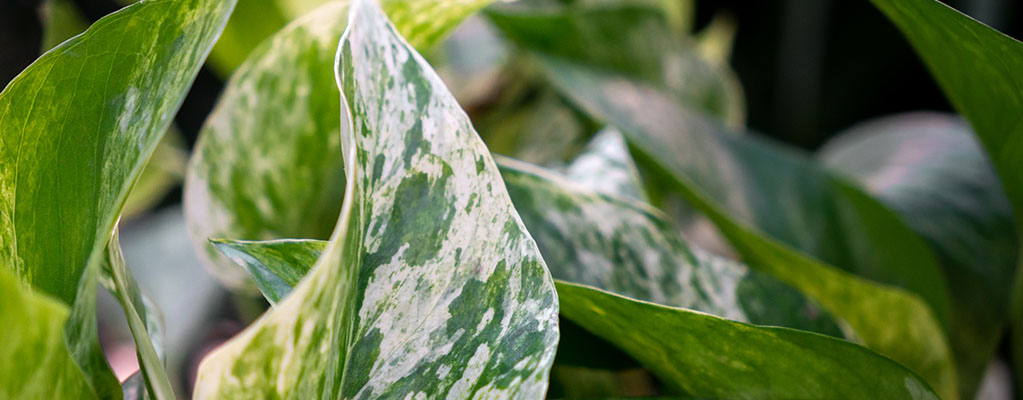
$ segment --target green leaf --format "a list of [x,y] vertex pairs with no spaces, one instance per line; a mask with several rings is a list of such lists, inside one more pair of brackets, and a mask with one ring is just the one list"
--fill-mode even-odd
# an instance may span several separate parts
[[117,299],[125,313],[129,327],[135,340],[137,356],[145,385],[150,398],[160,400],[176,399],[164,366],[163,358],[158,352],[155,342],[159,342],[162,348],[162,340],[153,340],[162,334],[162,318],[152,302],[146,299],[125,263],[121,250],[119,236],[116,229],[107,247],[107,251],[103,264],[103,276],[106,281],[105,285]]
[[[294,237],[327,239],[339,212],[345,184],[340,142],[340,105],[333,79],[334,55],[338,41],[346,26],[347,1],[326,4],[293,22],[261,44],[234,73],[202,131],[186,175],[185,196],[186,213],[195,246],[216,275],[229,287],[254,291],[255,287],[246,273],[217,252],[209,242],[209,237],[260,240]],[[415,36],[412,42],[427,46],[471,12],[485,5],[486,1],[444,0],[418,1],[388,0],[385,5],[401,30]]]
[[1007,319],[1018,242],[1010,204],[992,167],[966,123],[958,118],[944,114],[914,113],[883,118],[861,124],[837,136],[822,149],[819,156],[826,165],[851,177],[902,217],[910,227],[927,239],[940,258],[944,273],[948,277],[952,299],[950,340],[958,366],[961,398],[972,398],[1001,336]]
[[287,0],[244,0],[239,3],[209,57],[209,65],[216,73],[222,77],[230,76],[254,49],[266,38],[272,35],[287,23],[291,18],[280,5]]
[[[83,373],[76,364],[63,340],[63,330],[69,315],[69,309],[63,302],[33,291],[21,283],[5,268],[0,268],[0,324],[13,329],[7,329],[0,344],[0,359],[5,360],[0,366],[0,397],[7,399],[51,399],[70,398],[93,399],[98,398]],[[17,362],[31,360],[31,365]]]
[[164,135],[130,193],[126,201],[122,214],[122,219],[129,219],[136,217],[153,208],[176,186],[182,182],[187,161],[187,153],[180,132],[172,125]]
[[648,4],[624,2],[582,2],[573,5],[553,4],[534,5],[514,3],[488,9],[488,15],[495,24],[508,38],[528,50],[544,55],[562,57],[573,61],[616,72],[664,88],[684,103],[718,118],[733,126],[742,126],[746,107],[738,80],[726,67],[715,65],[691,50],[692,44],[684,42],[682,37],[673,32],[663,10]]
[[250,273],[262,294],[272,304],[279,303],[306,274],[327,247],[327,241],[292,239],[265,241],[242,241],[222,239],[212,240],[217,249],[236,263],[244,267]]
[[552,281],[537,248],[518,218],[491,157],[455,100],[426,62],[404,41],[374,2],[357,1],[352,8],[348,26],[337,55],[338,82],[346,102],[342,140],[347,179],[345,199],[337,227],[322,256],[293,291],[254,324],[206,358],[200,368],[195,397],[398,398],[425,396],[539,398],[544,394],[557,340],[557,300]]
[[97,21],[84,33],[65,42],[40,57],[8,85],[0,95],[0,164],[5,166],[0,172],[0,263],[39,293],[49,295],[70,307],[71,313],[64,330],[64,341],[98,397],[119,398],[121,389],[104,359],[96,337],[95,298],[96,283],[105,248],[131,188],[161,138],[232,9],[234,1],[146,1],[125,8]]
[[922,58],[956,109],[969,120],[1001,179],[1017,217],[1023,216],[1023,115],[1020,111],[1023,107],[1023,43],[1001,33],[937,1],[931,0],[871,0],[875,5],[897,25]]
[[[809,159],[752,136],[724,134],[719,126],[681,107],[673,98],[649,87],[624,78],[551,58],[544,58],[549,78],[582,108],[597,119],[621,128],[645,165],[665,179],[658,184],[673,187],[714,222],[750,266],[770,274],[805,293],[834,315],[844,320],[853,335],[872,348],[899,361],[925,377],[948,399],[956,393],[955,375],[942,325],[948,306],[945,284],[935,258],[926,244],[886,208],[852,186],[816,168]],[[903,290],[854,276],[850,271],[873,280],[907,288],[927,301]]]
[[694,396],[718,398],[848,398],[937,399],[935,394],[921,378],[891,360],[849,342],[825,336],[783,328],[761,327],[730,321],[698,312],[640,301],[582,285],[557,281],[562,314],[597,335],[619,346],[653,371],[668,387]]
[[[967,118],[999,176],[1013,209],[1017,226],[1017,238],[1023,239],[1023,115],[1020,111],[1023,107],[1023,43],[999,32],[937,1],[931,0],[873,0],[874,4],[895,23],[920,55],[957,111]],[[1023,362],[1023,282],[1023,241],[1017,246],[1015,287],[1012,302],[1012,318],[1015,359]],[[1023,381],[1023,374],[1017,374],[1017,381]]]
[[512,160],[500,159],[502,173],[512,199],[527,228],[536,241],[555,279],[587,285],[646,301],[700,311],[737,321],[790,327],[841,336],[841,331],[831,318],[793,289],[764,274],[751,270],[744,265],[718,257],[686,243],[671,224],[657,211],[640,202],[595,191],[540,168]]

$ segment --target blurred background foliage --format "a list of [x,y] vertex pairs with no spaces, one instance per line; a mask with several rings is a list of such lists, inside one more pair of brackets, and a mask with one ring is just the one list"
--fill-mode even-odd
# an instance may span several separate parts
[[[835,133],[856,123],[873,117],[914,110],[951,111],[950,107],[919,60],[894,26],[867,1],[809,0],[779,0],[757,1],[722,0],[711,2],[697,2],[689,18],[696,33],[717,17],[727,17],[737,29],[730,63],[742,84],[747,106],[747,126],[756,131],[803,148],[816,149]],[[265,0],[242,0],[231,21],[245,18],[255,23],[246,24],[247,30],[226,30],[210,60],[196,81],[177,118],[177,122],[187,143],[193,143],[201,125],[213,105],[227,75],[249,49],[289,20],[309,10],[318,0],[287,1]],[[44,0],[0,0],[0,85],[4,85],[39,55],[39,49],[54,44],[54,35],[47,35],[43,22],[47,13],[74,13],[81,24],[93,21],[121,7],[119,0],[57,0],[49,7]],[[946,3],[1014,38],[1023,37],[1023,2],[1015,0],[951,0]],[[60,26],[66,37],[76,33],[73,23]]]
[[[728,94],[717,103],[698,105],[733,127],[744,127],[796,147],[815,151],[840,132],[872,118],[920,110],[951,112],[951,107],[924,66],[897,29],[869,1],[801,0],[736,1],[632,0],[662,6],[679,40],[690,40],[703,57],[717,64],[720,84]],[[305,13],[324,0],[240,0],[232,19],[185,100],[170,131],[158,149],[128,203],[121,231],[124,253],[144,289],[164,311],[169,372],[182,394],[192,385],[197,361],[206,351],[243,328],[267,306],[261,298],[232,294],[218,285],[202,267],[189,242],[181,207],[181,181],[188,154],[231,73],[252,49],[287,22]],[[493,151],[538,164],[555,164],[572,156],[599,127],[581,115],[541,78],[536,66],[502,38],[483,16],[469,19],[446,42],[426,54],[459,99]],[[124,6],[129,0],[0,0],[0,86],[4,86],[43,52],[85,29],[90,23]],[[133,344],[115,299],[100,291],[102,338],[115,371],[129,373],[136,368]],[[1012,37],[1023,38],[1023,2],[1016,0],[958,0],[948,4]],[[1003,363],[994,363],[980,393],[982,398],[1007,398],[1008,371]],[[683,223],[697,226],[686,233],[716,253],[730,253],[729,247],[707,230],[708,222],[682,215]],[[647,375],[626,371],[615,378],[634,386],[650,386]],[[586,57],[602,57],[596,49],[583,49]],[[1005,342],[998,348],[1002,359],[1009,359]],[[500,23],[501,12],[490,12],[490,20]],[[582,32],[590,38],[614,32]],[[578,373],[561,369],[554,375]],[[650,49],[674,45],[655,43]],[[651,71],[625,71],[643,75]],[[191,296],[175,296],[185,290]]]

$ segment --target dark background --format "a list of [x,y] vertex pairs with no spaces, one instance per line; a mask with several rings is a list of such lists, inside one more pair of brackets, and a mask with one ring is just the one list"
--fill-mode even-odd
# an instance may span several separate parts
[[[696,27],[702,27],[720,12],[729,13],[737,22],[738,30],[731,62],[745,89],[749,127],[764,134],[807,149],[814,149],[840,130],[871,117],[916,110],[951,110],[949,105],[926,70],[895,27],[867,0],[772,0],[768,1],[718,0],[697,2]],[[4,85],[38,56],[42,32],[38,10],[41,0],[0,0],[0,85]],[[1015,38],[1023,37],[1023,0],[957,0],[949,4]],[[222,88],[221,80],[205,69],[197,79],[177,118],[178,125],[191,143]],[[88,19],[95,20],[119,8],[116,0],[72,0]]]

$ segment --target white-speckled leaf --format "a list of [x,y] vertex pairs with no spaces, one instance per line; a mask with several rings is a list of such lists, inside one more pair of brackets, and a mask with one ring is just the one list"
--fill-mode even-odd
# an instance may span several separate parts
[[613,127],[606,127],[595,135],[583,150],[567,167],[565,173],[567,179],[600,192],[634,199],[646,202],[648,199],[635,163],[630,154],[624,138],[619,130]]
[[716,256],[686,243],[671,224],[655,209],[635,200],[600,192],[533,165],[503,158],[498,160],[505,181],[514,203],[556,279],[592,286],[637,299],[705,312],[736,321],[788,327],[819,332],[841,337],[841,331],[833,319],[795,290],[763,273],[751,270],[745,265]]
[[494,162],[455,100],[426,62],[398,34],[375,3],[356,0],[337,56],[338,82],[347,101],[342,140],[348,181],[341,216],[328,246],[311,271],[287,297],[253,325],[203,360],[195,393],[197,398],[254,397],[320,398],[542,398],[557,341],[557,299],[550,276],[540,254],[512,206]]
[[[340,142],[339,100],[336,91],[326,88],[334,86],[334,52],[347,23],[348,0],[325,4],[288,25],[258,46],[232,76],[202,131],[186,175],[185,204],[187,219],[193,242],[206,264],[228,287],[253,291],[255,287],[246,273],[220,254],[209,242],[210,238],[262,240],[294,237],[326,239],[330,235],[339,211],[345,185]],[[383,5],[398,27],[415,46],[429,46],[466,16],[488,3],[480,0],[385,0]]]

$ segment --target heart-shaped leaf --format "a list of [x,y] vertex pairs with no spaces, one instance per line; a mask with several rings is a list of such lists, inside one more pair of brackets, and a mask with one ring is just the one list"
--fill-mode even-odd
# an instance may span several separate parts
[[346,100],[341,137],[347,178],[345,199],[336,230],[320,259],[293,291],[253,325],[206,358],[200,368],[195,397],[389,397],[400,398],[421,396],[542,398],[558,335],[556,323],[557,299],[550,276],[539,253],[514,210],[492,159],[458,104],[423,58],[406,43],[376,4],[369,1],[355,1],[337,58],[338,83]]

